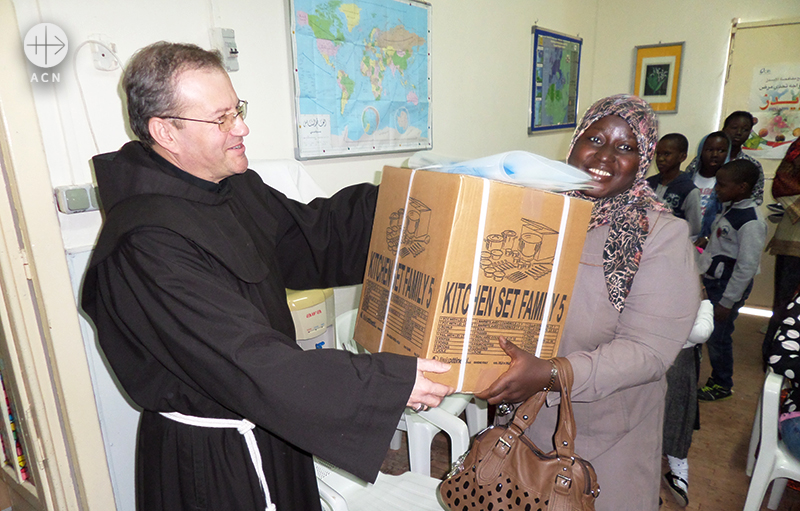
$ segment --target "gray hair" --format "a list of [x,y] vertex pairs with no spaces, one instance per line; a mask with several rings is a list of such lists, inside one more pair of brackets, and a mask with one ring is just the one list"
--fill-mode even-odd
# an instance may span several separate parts
[[127,97],[127,107],[130,126],[135,135],[145,144],[152,145],[156,143],[150,133],[148,123],[151,118],[178,115],[179,100],[175,93],[177,79],[181,73],[188,70],[207,69],[217,69],[226,72],[219,51],[209,51],[192,44],[171,43],[160,41],[138,50],[129,61],[122,78],[122,85]]

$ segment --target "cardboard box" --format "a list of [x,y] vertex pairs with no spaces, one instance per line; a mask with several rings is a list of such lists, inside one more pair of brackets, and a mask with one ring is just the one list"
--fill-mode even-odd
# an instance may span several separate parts
[[471,176],[386,167],[383,172],[354,339],[371,352],[389,352],[442,360],[454,366],[448,373],[427,376],[467,393],[483,390],[508,368],[510,360],[499,347],[498,336],[504,336],[529,352],[548,359],[557,353],[591,213],[592,202]]

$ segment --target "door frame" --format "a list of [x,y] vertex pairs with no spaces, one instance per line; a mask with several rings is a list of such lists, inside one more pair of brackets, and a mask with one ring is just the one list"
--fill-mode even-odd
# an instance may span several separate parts
[[[0,151],[4,171],[0,180],[0,282],[3,304],[8,313],[6,339],[15,377],[24,381],[17,391],[27,394],[17,403],[19,419],[29,422],[26,429],[30,467],[37,471],[36,481],[42,486],[38,500],[49,509],[69,510],[116,509],[94,397],[79,324],[78,311],[72,289],[36,107],[14,6],[11,0],[0,0],[0,67],[5,72],[0,84]],[[25,492],[10,474],[0,471],[11,490],[25,496]]]

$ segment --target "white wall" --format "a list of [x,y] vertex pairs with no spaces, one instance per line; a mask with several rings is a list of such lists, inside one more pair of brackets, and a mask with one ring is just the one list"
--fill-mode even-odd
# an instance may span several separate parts
[[[690,159],[695,155],[697,145],[703,136],[721,127],[720,114],[732,18],[739,18],[744,22],[800,17],[800,0],[762,0],[755,2],[744,0],[713,0],[709,1],[673,0],[666,2],[634,0],[620,0],[612,2],[600,2],[605,5],[597,10],[597,37],[596,64],[591,95],[596,98],[619,92],[631,92],[633,88],[634,46],[685,41],[677,114],[659,114],[660,133],[679,132],[685,134],[690,142]],[[765,48],[765,52],[773,56],[780,53],[780,48]],[[787,56],[788,61],[798,56]]]
[[[717,128],[731,18],[740,17],[745,21],[799,16],[800,0],[724,1],[567,0],[555,3],[542,0],[432,0],[433,32],[430,44],[433,55],[433,151],[459,157],[476,157],[513,149],[529,150],[558,160],[564,157],[571,134],[568,130],[527,136],[530,87],[531,26],[536,23],[545,28],[584,38],[579,100],[579,114],[598,97],[631,90],[634,46],[663,42],[686,41],[678,114],[661,116],[661,132],[682,131],[694,144],[702,135]],[[105,34],[116,44],[118,55],[125,62],[137,48],[159,40],[190,42],[209,47],[208,29],[214,26],[235,29],[241,70],[231,75],[239,96],[250,101],[248,155],[253,159],[294,158],[293,100],[290,45],[287,33],[288,0],[142,0],[135,2],[120,0],[14,0],[21,34],[42,20],[55,23],[66,31],[70,44],[70,57],[56,68],[63,78],[59,84],[32,84],[53,185],[82,184],[93,180],[88,162],[95,153],[115,150],[129,139],[120,100],[119,71],[105,72],[94,70],[88,48],[75,49],[92,34]],[[355,182],[376,181],[382,166],[400,164],[409,153],[305,161],[306,168],[328,194]],[[64,244],[54,241],[52,249],[78,252],[92,245],[101,221],[98,212],[59,216]],[[82,105],[74,69],[87,99],[88,119]],[[89,132],[90,125],[96,136],[96,147]]]
[[584,41],[582,66],[580,71],[579,112],[588,107],[594,66],[592,55],[595,35],[595,1],[546,2],[542,1],[514,1],[500,2],[465,0],[433,1],[434,30],[433,41],[434,63],[434,151],[448,155],[475,157],[516,149],[531,151],[556,159],[563,160],[572,130],[564,130],[528,137],[531,70],[531,28],[535,23],[544,28],[581,37]]
[[[89,183],[93,180],[88,162],[94,154],[116,150],[129,139],[119,88],[120,71],[100,71],[93,68],[90,47],[82,43],[95,34],[107,35],[116,46],[118,57],[125,63],[138,48],[159,40],[191,42],[208,48],[210,27],[234,28],[239,52],[240,70],[230,75],[240,97],[249,100],[247,154],[252,159],[293,158],[295,153],[291,44],[288,34],[288,0],[138,1],[135,8],[125,1],[40,0],[36,2],[15,0],[21,35],[41,21],[51,21],[65,30],[70,42],[70,57],[56,68],[62,75],[61,84],[33,84],[53,186]],[[433,96],[432,104],[434,152],[467,159],[514,149],[528,150],[556,159],[564,157],[572,131],[566,129],[528,137],[531,67],[531,26],[536,23],[545,28],[584,38],[584,54],[580,77],[579,112],[593,100],[591,94],[596,0],[572,0],[555,7],[543,0],[516,0],[499,3],[486,0],[435,0],[432,9]],[[378,182],[384,165],[400,165],[411,153],[390,154],[305,161],[305,167],[327,195],[356,182]],[[65,248],[72,253],[91,249],[102,221],[98,211],[69,215],[59,214]],[[354,293],[337,292],[337,305],[355,301]],[[87,104],[84,110],[81,89]]]
[[[722,95],[727,67],[728,48],[733,18],[739,18],[742,23],[775,19],[796,18],[800,15],[800,0],[766,0],[751,2],[743,0],[721,1],[674,0],[667,2],[622,0],[613,2],[613,8],[598,10],[598,24],[596,62],[592,92],[594,98],[622,91],[633,91],[634,46],[685,41],[677,114],[659,114],[659,133],[681,132],[688,137],[690,145],[687,163],[696,155],[698,143],[704,135],[721,128]],[[756,276],[754,288],[748,300],[748,305],[771,308],[773,288],[774,256],[764,255],[761,262],[761,274]],[[765,188],[765,201],[761,211],[767,216],[766,206],[770,201],[771,178],[777,165],[777,161],[765,160],[763,164],[767,180]],[[781,48],[764,48],[765,54],[771,61],[781,54]],[[786,55],[786,61],[797,60],[797,55]],[[737,109],[747,109],[747,105],[731,106]],[[770,224],[770,238],[775,226]]]
[[[561,132],[527,137],[530,77],[531,27],[537,20],[542,27],[582,36],[590,53],[593,45],[595,1],[563,2],[558,9],[544,1],[519,0],[502,2],[451,0],[433,1],[433,151],[456,156],[473,157],[511,149],[526,149],[554,157],[563,157],[569,133]],[[250,101],[248,122],[252,131],[246,141],[250,158],[293,158],[294,147],[291,51],[287,34],[287,2],[279,0],[254,1],[236,0],[210,2],[176,1],[139,1],[135,5],[119,0],[110,1],[42,0],[36,3],[16,0],[21,33],[42,20],[59,24],[70,38],[70,53],[91,34],[108,34],[125,62],[136,49],[157,40],[186,41],[209,47],[208,30],[212,25],[235,29],[241,69],[231,75],[239,96]],[[66,61],[58,67],[62,72],[62,84],[35,86],[54,185],[83,183],[91,180],[87,161],[95,152],[72,72],[72,62]],[[119,71],[105,72],[92,68],[89,47],[83,47],[77,57],[78,74],[88,100],[88,109],[100,153],[114,150],[128,140],[118,90]],[[384,164],[400,164],[408,153],[308,161],[306,167],[329,194],[353,182],[373,181]],[[581,75],[581,99],[585,106],[593,69],[592,54],[585,55]]]
[[[541,0],[433,0],[433,151],[460,157],[475,157],[512,149],[530,150],[556,159],[564,157],[570,133],[565,131],[527,136],[527,117],[530,89],[530,27],[535,23],[552,30],[584,37],[579,112],[600,96],[631,90],[634,46],[662,42],[686,41],[678,114],[661,114],[661,132],[682,131],[694,146],[701,136],[717,128],[731,19],[738,16],[744,21],[798,16],[800,0],[767,0],[755,3],[744,0],[701,2],[681,0],[670,2],[572,0],[555,4]],[[70,39],[70,58],[56,68],[63,76],[60,84],[33,84],[54,185],[89,183],[91,176],[88,161],[94,153],[112,151],[128,140],[118,84],[120,71],[106,72],[94,70],[88,46],[77,53],[77,72],[88,102],[88,115],[97,138],[97,149],[93,143],[74,77],[72,61],[76,48],[92,34],[106,34],[116,43],[119,56],[125,62],[136,49],[157,40],[186,41],[209,47],[208,29],[216,25],[236,30],[241,70],[231,75],[238,94],[250,101],[248,151],[250,158],[293,158],[294,138],[291,55],[287,29],[288,4],[286,0],[138,1],[135,5],[122,1],[41,0],[34,2],[15,0],[21,33],[42,20],[60,24]],[[382,166],[402,163],[409,153],[306,161],[305,166],[326,192],[332,193],[346,185],[362,181],[376,181]],[[61,215],[66,249],[91,245],[100,221],[99,214]]]
[[[14,0],[21,36],[33,26],[47,20],[64,28],[70,43],[69,58],[52,70],[61,74],[61,82],[32,84],[52,186],[90,183],[92,179],[89,161],[94,154],[116,150],[129,139],[119,89],[120,71],[105,72],[94,69],[88,45],[80,46],[93,34],[106,35],[115,45],[120,59],[125,63],[136,49],[159,40],[190,42],[209,48],[208,30],[213,26],[235,29],[241,70],[230,75],[240,97],[251,102],[247,121],[252,131],[246,140],[250,159],[294,158],[293,81],[290,44],[287,32],[288,0],[139,1],[134,3],[119,0]],[[475,157],[512,149],[525,149],[556,158],[563,158],[570,136],[568,130],[530,137],[527,133],[530,86],[531,26],[537,22],[545,28],[584,37],[586,50],[581,75],[581,109],[588,105],[593,65],[592,54],[596,0],[572,0],[555,6],[543,0],[509,0],[501,3],[484,0],[434,0],[433,5],[433,35],[430,43],[433,54],[433,150],[458,157]],[[109,396],[105,389],[96,389],[96,400],[109,459],[112,482],[119,510],[131,509],[134,459],[133,434],[126,440],[113,435],[136,417],[121,397]],[[383,165],[399,165],[410,153],[307,161],[304,165],[327,194],[358,181],[377,181]],[[84,260],[102,222],[98,212],[69,215],[59,214],[63,243],[53,240],[53,250],[65,249],[72,260]],[[85,339],[92,371],[103,373],[93,338]],[[107,374],[94,374],[95,385],[109,385]],[[73,279],[80,280],[80,270],[73,270]]]

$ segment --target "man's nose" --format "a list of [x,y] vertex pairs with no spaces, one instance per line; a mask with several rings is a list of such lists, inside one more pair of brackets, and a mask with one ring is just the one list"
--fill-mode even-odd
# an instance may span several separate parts
[[231,135],[243,137],[249,135],[249,128],[246,123],[241,116],[237,116],[234,120],[234,125],[231,131]]

